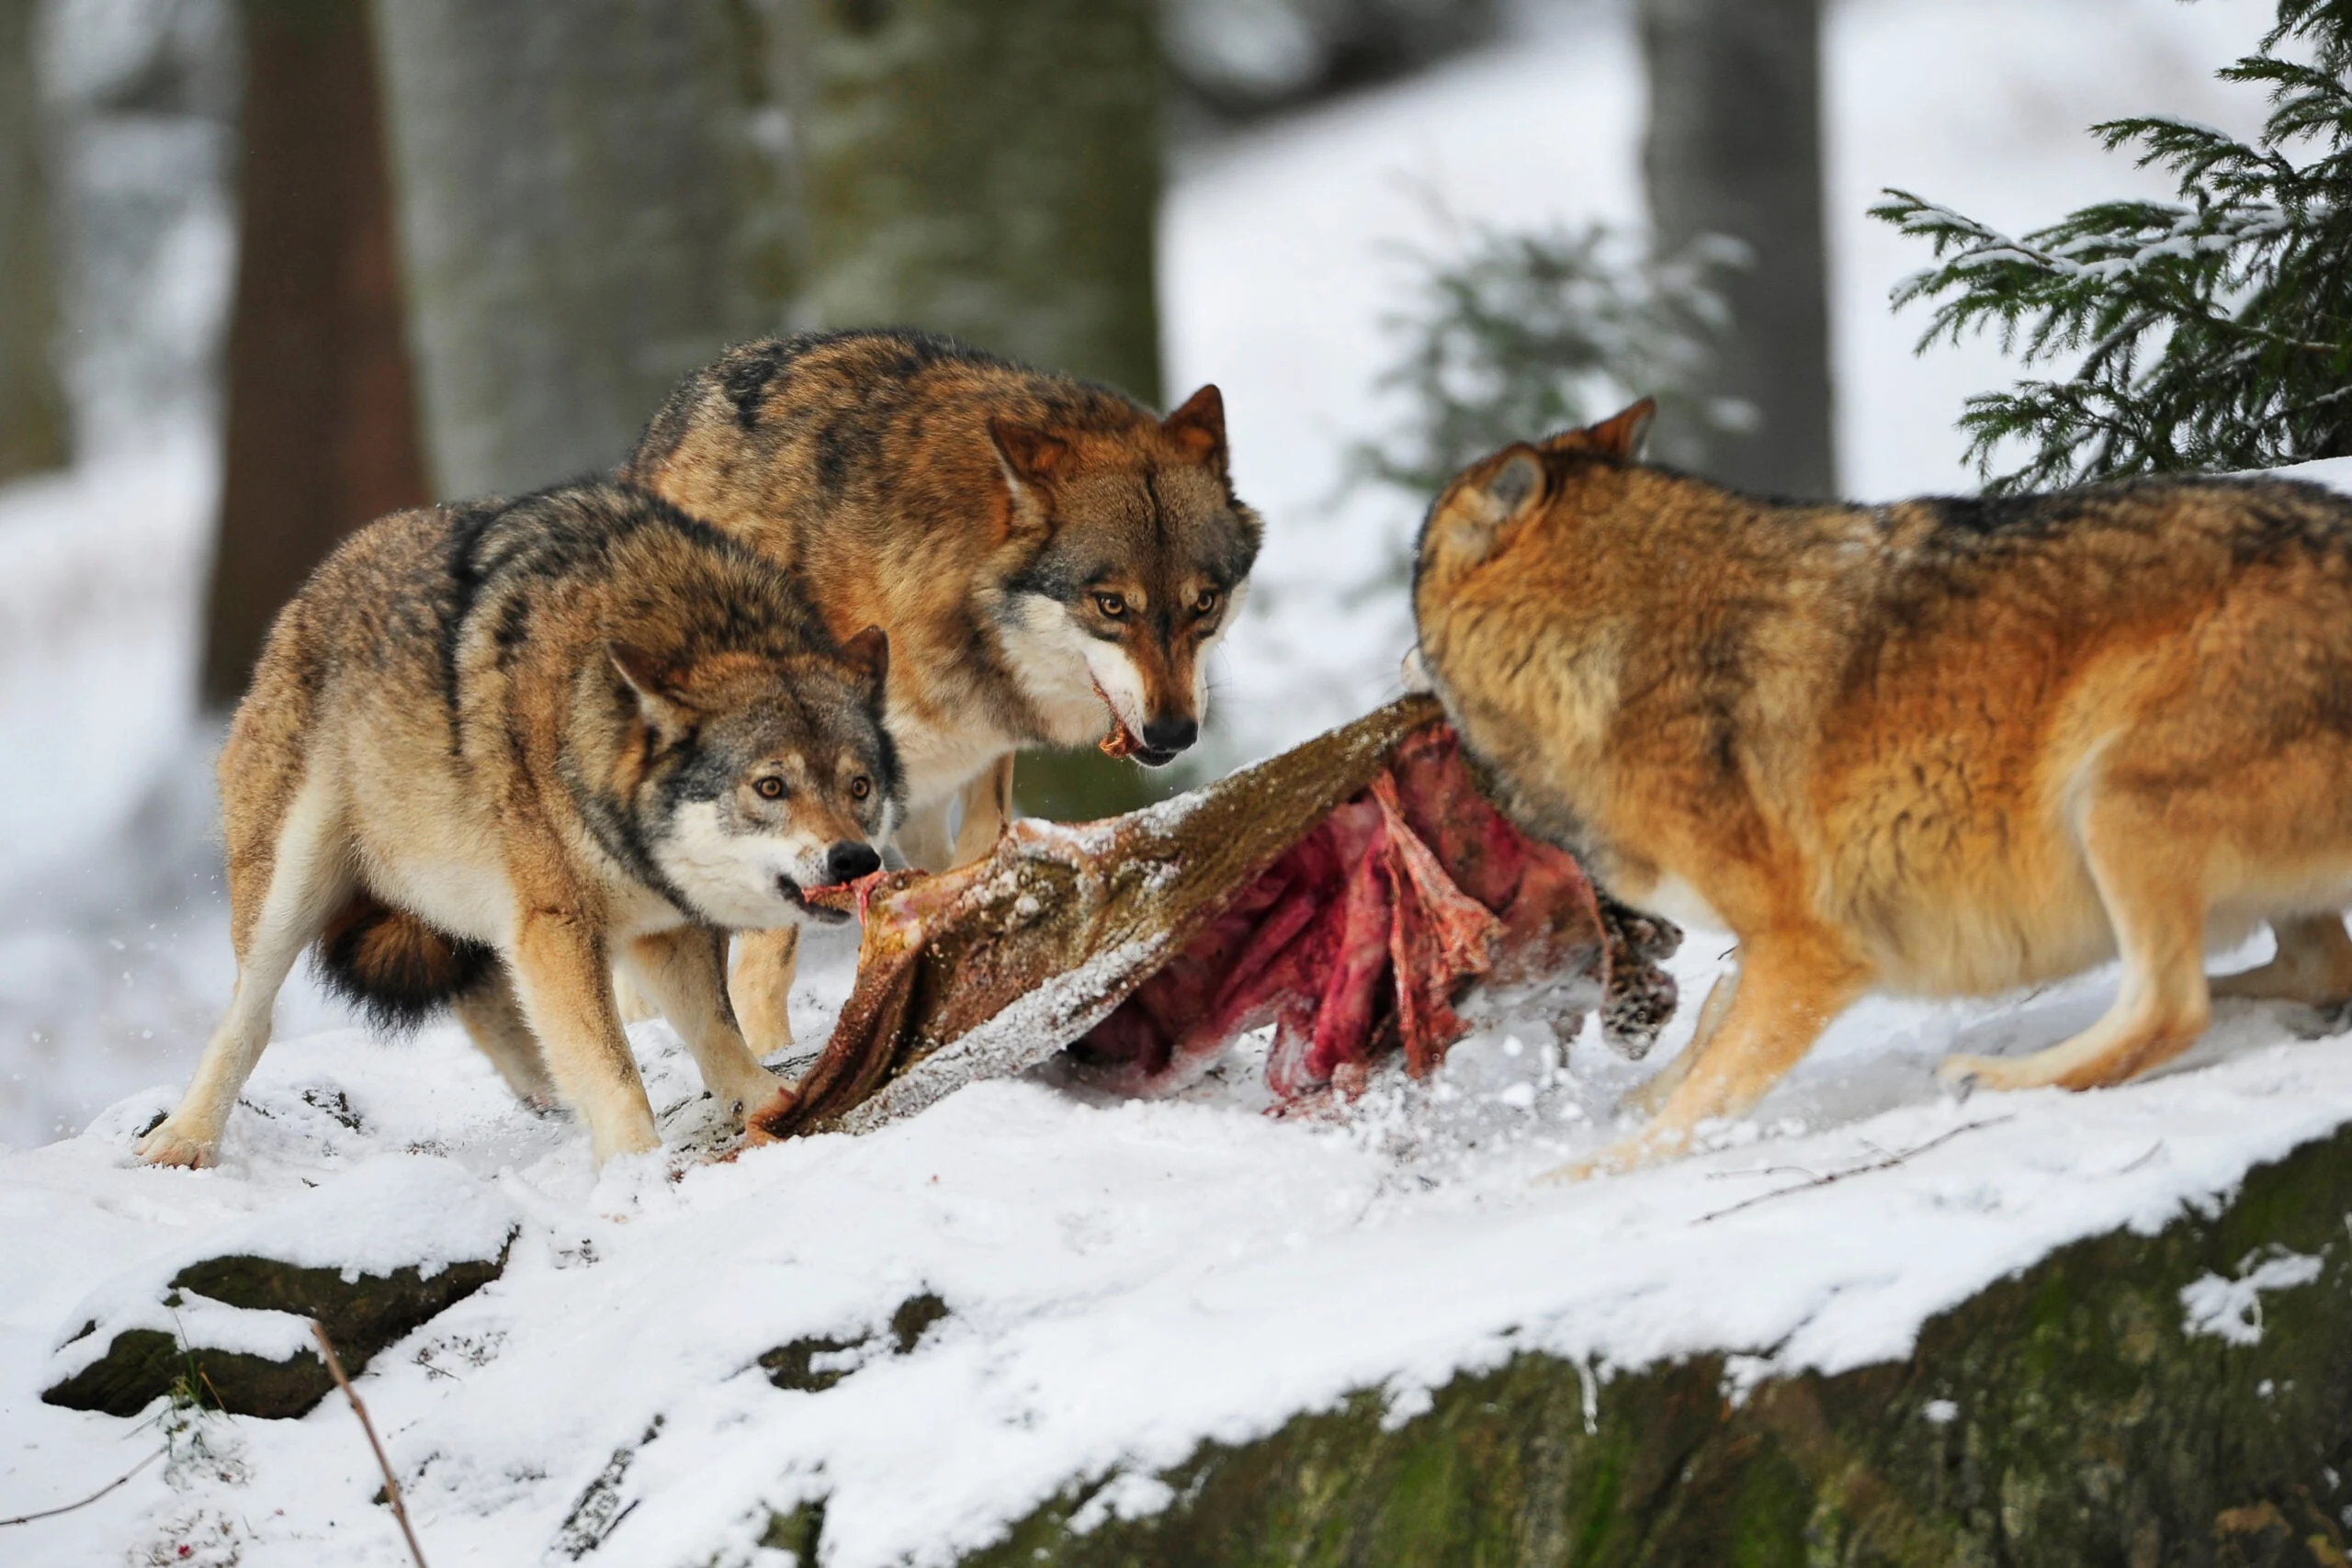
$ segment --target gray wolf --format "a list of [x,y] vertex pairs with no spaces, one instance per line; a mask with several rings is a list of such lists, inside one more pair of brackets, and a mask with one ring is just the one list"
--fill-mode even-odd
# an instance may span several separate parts
[[[2211,994],[2329,1004],[2352,998],[2352,502],[2308,484],[2258,479],[2165,479],[2005,499],[1916,501],[1879,507],[1768,502],[1634,460],[1646,403],[1598,425],[1492,454],[1454,479],[1427,514],[1413,588],[1421,663],[1506,810],[1579,858],[1625,902],[1736,935],[1738,966],[1705,1006],[1694,1043],[1640,1098],[1654,1119],[1597,1163],[1611,1169],[1683,1149],[1701,1121],[1745,1114],[1855,998],[1874,987],[1923,996],[1980,996],[2051,980],[2120,956],[2121,993],[2103,1018],[2074,1038],[2020,1059],[1951,1058],[1947,1077],[1995,1088],[2112,1085],[2173,1058],[2206,1029]],[[2266,921],[2276,934],[2276,961],[2209,985],[2202,953]]]
[[278,616],[219,761],[238,981],[182,1103],[139,1144],[148,1162],[194,1166],[212,1159],[236,1095],[267,1042],[275,996],[297,956],[314,944],[326,976],[387,1023],[413,1022],[447,1002],[517,1093],[538,1103],[559,1097],[585,1120],[597,1159],[659,1146],[653,1116],[613,1001],[609,975],[616,963],[678,1027],[713,1095],[741,1110],[776,1087],[740,1034],[725,997],[723,946],[729,929],[779,926],[809,914],[803,890],[867,874],[900,806],[898,763],[881,718],[889,647],[878,629],[836,642],[772,562],[652,496],[625,487],[582,484],[524,499],[394,513],[351,537]]
[[[1012,755],[1022,747],[1088,744],[1163,766],[1194,742],[1206,713],[1208,655],[1239,610],[1262,536],[1259,518],[1232,491],[1220,394],[1205,386],[1163,419],[1111,389],[1019,367],[936,335],[869,330],[744,344],[683,381],[653,419],[622,475],[746,542],[792,571],[836,636],[873,624],[888,632],[893,655],[887,721],[904,767],[910,818],[896,845],[912,865],[938,871],[987,852],[1010,815]],[[784,1012],[794,934],[741,943],[735,998],[753,1043],[765,1052],[790,1040]]]

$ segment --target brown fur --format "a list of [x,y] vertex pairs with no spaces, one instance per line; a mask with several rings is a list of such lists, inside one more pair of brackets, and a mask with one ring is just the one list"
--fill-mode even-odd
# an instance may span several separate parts
[[798,888],[879,863],[865,840],[888,831],[896,769],[879,718],[887,643],[877,631],[836,646],[771,563],[653,498],[624,488],[583,486],[504,502],[401,513],[363,530],[337,551],[279,616],[219,760],[238,989],[181,1106],[141,1142],[143,1158],[185,1165],[210,1159],[237,1092],[267,1040],[271,1002],[291,963],[315,940],[328,975],[391,1022],[449,1002],[516,1091],[539,1101],[559,1094],[587,1120],[599,1158],[659,1142],[606,978],[616,960],[663,1006],[716,1094],[741,1106],[774,1089],[728,1011],[721,964],[726,927],[780,924],[802,907]]
[[2108,1016],[2076,1038],[2022,1060],[1952,1059],[1947,1074],[1997,1087],[2112,1084],[2164,1062],[2195,1040],[2210,1016],[2203,945],[2267,920],[2279,939],[2278,962],[2213,989],[2327,1003],[2352,997],[2352,946],[2339,917],[2352,888],[2352,502],[2305,484],[2255,480],[2150,480],[2010,500],[1919,501],[1876,508],[1763,502],[1632,459],[1647,406],[1599,426],[1494,454],[1461,476],[1433,505],[1420,541],[1414,595],[1423,664],[1507,807],[1532,829],[1577,852],[1626,901],[1727,927],[1739,938],[1740,970],[1689,1050],[1648,1091],[1657,1120],[1601,1163],[1618,1166],[1683,1147],[1700,1120],[1744,1114],[1849,1002],[1873,987],[1924,996],[1977,996],[2055,978],[2121,954],[2122,993]]
[[[1021,747],[1089,744],[1163,764],[1193,741],[1205,715],[1204,658],[1236,610],[1260,542],[1260,524],[1230,490],[1221,400],[1210,386],[1163,420],[1110,389],[1010,364],[945,339],[908,332],[850,332],[743,344],[682,383],[652,422],[623,475],[749,542],[793,572],[837,636],[871,624],[888,630],[894,658],[888,721],[907,777],[910,819],[898,844],[910,863],[937,870],[986,853],[1010,814],[1012,754]],[[738,1009],[781,1030],[792,938],[785,932],[739,964]],[[773,1049],[785,1039],[752,1028],[753,1042]],[[951,840],[947,818],[959,806],[963,825]]]

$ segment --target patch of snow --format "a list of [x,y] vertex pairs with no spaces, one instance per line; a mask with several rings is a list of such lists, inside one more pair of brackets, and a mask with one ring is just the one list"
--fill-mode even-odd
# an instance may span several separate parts
[[1072,1534],[1086,1535],[1114,1518],[1135,1519],[1159,1513],[1177,1498],[1174,1489],[1158,1477],[1122,1472],[1102,1485],[1070,1517],[1069,1525]]
[[2179,1295],[2184,1311],[2185,1333],[2218,1337],[2241,1348],[2258,1344],[2262,1337],[2261,1292],[2308,1285],[2322,1276],[2324,1259],[2274,1247],[2241,1262],[2241,1276],[2231,1280],[2211,1272],[2181,1289]]

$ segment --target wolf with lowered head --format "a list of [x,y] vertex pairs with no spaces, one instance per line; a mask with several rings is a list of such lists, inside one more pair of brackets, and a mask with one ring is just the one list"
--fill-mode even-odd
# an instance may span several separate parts
[[560,1098],[586,1122],[597,1159],[659,1146],[652,1113],[612,997],[615,964],[671,1019],[716,1098],[741,1110],[775,1087],[740,1033],[726,996],[722,951],[730,929],[780,926],[813,915],[803,890],[870,873],[899,808],[899,768],[881,720],[888,642],[874,628],[837,643],[772,562],[656,498],[628,487],[582,484],[506,502],[413,511],[379,521],[346,541],[278,616],[219,760],[237,987],[181,1104],[140,1143],[149,1162],[196,1166],[213,1158],[231,1107],[268,1038],[274,998],[299,954],[315,944],[325,976],[386,1024],[413,1023],[447,1002],[515,1092],[537,1103]]
[[[2113,1085],[2173,1058],[2204,1032],[2214,994],[2334,1005],[2352,998],[2352,502],[2306,483],[2167,478],[2019,497],[1916,501],[1876,507],[1763,501],[1634,460],[1645,403],[1600,425],[1493,454],[1459,477],[1430,509],[1419,543],[1414,592],[1421,662],[1503,806],[1532,829],[1578,854],[1619,897],[1737,936],[1738,967],[1708,1000],[1690,1046],[1642,1095],[1654,1120],[1597,1162],[1616,1168],[1684,1149],[1701,1121],[1745,1114],[1847,1005],[1871,987],[1923,996],[1981,996],[2055,979],[2120,956],[2120,993],[2102,1018],[2073,1038],[2020,1058],[1951,1057],[1945,1076],[1997,1088]],[[2250,971],[2209,983],[2202,953],[2267,922],[2278,956]]]
[[[887,720],[905,770],[910,820],[897,845],[911,864],[937,871],[986,853],[1010,815],[1012,756],[1019,748],[1088,744],[1163,766],[1195,741],[1207,709],[1207,657],[1238,612],[1262,534],[1258,517],[1232,491],[1220,394],[1205,386],[1163,419],[1106,387],[1026,368],[929,333],[865,330],[743,344],[681,384],[654,418],[623,475],[750,544],[793,571],[836,635],[879,625],[894,650]],[[793,932],[742,942],[735,998],[754,1043],[768,1051],[789,1040],[783,1005],[791,972]],[[950,837],[949,812],[960,804],[962,826]]]

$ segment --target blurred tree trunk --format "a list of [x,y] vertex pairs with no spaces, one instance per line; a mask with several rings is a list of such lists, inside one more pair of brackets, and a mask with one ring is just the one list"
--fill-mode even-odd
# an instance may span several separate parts
[[228,348],[226,461],[220,536],[209,596],[201,694],[211,705],[232,703],[243,691],[272,616],[319,561],[354,527],[427,497],[404,341],[379,102],[366,0],[243,0],[240,10],[247,59],[239,179],[240,253]]
[[53,358],[56,321],[55,278],[34,46],[39,0],[0,0],[0,479],[64,465],[70,457],[67,408]]
[[1820,0],[1640,0],[1640,26],[1651,100],[1644,165],[1654,232],[1660,254],[1669,254],[1702,234],[1728,234],[1749,246],[1753,264],[1728,282],[1734,333],[1705,393],[1745,400],[1759,417],[1752,434],[1710,436],[1711,469],[1728,482],[1795,497],[1835,493],[1819,97]]
[[[1161,400],[1154,254],[1155,221],[1162,181],[1160,128],[1163,76],[1152,0],[807,0],[802,153],[812,268],[801,309],[824,326],[904,324],[939,330],[1036,366],[1110,383],[1149,403]],[[1089,752],[1025,756],[1014,775],[1023,808],[1055,816],[1095,816],[1130,807],[1163,793],[1171,779]]]
[[391,118],[412,319],[435,479],[447,496],[512,492],[616,465],[673,381],[732,339],[778,326],[792,283],[793,203],[782,171],[786,131],[775,81],[776,5],[752,0],[681,5],[650,0],[398,0],[377,12]]

